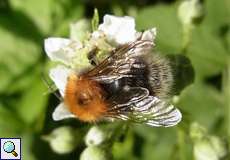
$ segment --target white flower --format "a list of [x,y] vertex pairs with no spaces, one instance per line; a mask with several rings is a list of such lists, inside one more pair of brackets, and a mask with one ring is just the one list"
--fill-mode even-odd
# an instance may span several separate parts
[[103,24],[99,25],[99,30],[103,31],[104,33],[107,37],[109,41],[114,42],[117,44],[122,44],[134,41],[136,38],[135,22],[134,18],[126,16],[124,17],[118,17],[110,15],[105,15],[103,19]]
[[[99,29],[91,33],[87,33],[91,35],[89,36],[81,36],[77,35],[79,28],[82,28],[82,26],[87,26],[87,23],[78,23],[74,25],[71,25],[71,39],[63,38],[59,38],[53,37],[45,39],[44,44],[44,48],[46,53],[52,62],[53,61],[59,62],[63,65],[59,65],[56,67],[51,69],[49,75],[55,84],[60,93],[63,98],[64,96],[65,90],[68,76],[73,72],[76,74],[83,69],[87,68],[91,65],[88,59],[87,54],[93,49],[95,49],[95,45],[101,51],[101,55],[108,54],[114,48],[120,45],[127,43],[131,43],[139,39],[152,41],[153,43],[156,36],[156,29],[154,28],[147,30],[143,32],[137,32],[135,28],[135,22],[134,18],[126,16],[124,17],[118,17],[110,15],[105,15],[103,23],[99,25]],[[61,102],[54,111],[52,116],[55,121],[61,120],[67,118],[77,117],[70,112],[63,102]],[[79,37],[87,37],[86,39],[82,39]],[[85,32],[87,27],[83,27]],[[81,24],[80,27],[77,25]]]
[[58,121],[69,118],[76,118],[76,116],[69,111],[67,107],[64,103],[60,103],[55,109],[52,115],[52,117],[54,121]]
[[71,39],[61,38],[57,38],[51,37],[53,38],[47,38],[44,43],[45,51],[50,59],[53,61],[58,61],[63,63],[66,65],[70,65],[72,62],[73,57],[75,56],[76,50],[80,49],[82,46],[83,45],[79,42],[70,40]]
[[147,40],[152,41],[154,42],[156,35],[156,28],[152,28],[152,29],[147,30],[143,32],[141,39],[143,40]]
[[95,126],[91,128],[90,129],[87,134],[85,140],[87,146],[94,146],[102,144],[105,140],[106,140],[107,136],[105,132],[105,131],[100,128],[96,126]]
[[107,160],[112,159],[112,157],[111,153],[104,148],[96,146],[92,146],[88,147],[81,153],[80,160]]
[[[64,93],[67,82],[68,77],[73,71],[65,66],[59,65],[54,68],[51,69],[49,75],[50,77],[54,82],[60,93],[62,97],[64,97]],[[70,112],[63,102],[61,102],[56,108],[53,113],[52,116],[53,120],[57,121],[62,120],[68,118],[72,118],[76,117],[75,115]]]
[[[103,32],[107,38],[111,43],[115,43],[115,45],[120,45],[131,42],[135,41],[140,36],[140,32],[137,32],[135,28],[135,22],[134,18],[128,16],[122,17],[118,17],[110,15],[105,15],[103,19],[103,24],[100,24],[98,30]],[[146,38],[152,41],[155,39],[156,32],[155,28],[149,30],[144,32]]]
[[[153,42],[156,36],[156,28],[154,28],[147,30],[142,33],[136,31],[135,26],[135,22],[134,18],[126,16],[124,17],[118,17],[110,15],[104,15],[104,23],[100,24],[98,30],[91,33],[91,40],[86,41],[84,46],[80,41],[79,38],[73,38],[73,33],[76,33],[76,31],[72,31],[77,28],[72,25],[71,26],[72,39],[62,38],[53,37],[45,39],[44,44],[44,48],[49,58],[53,61],[57,61],[62,63],[68,66],[74,66],[74,59],[80,59],[77,57],[82,56],[77,53],[82,52],[88,49],[95,48],[92,46],[98,46],[97,42],[104,38],[108,40],[113,46],[106,46],[108,50],[119,45],[132,42],[136,40],[141,37],[141,39],[145,40],[149,40]],[[100,48],[104,48],[103,46],[99,46]],[[90,43],[96,43],[94,44],[88,44]],[[106,43],[100,43],[106,45]]]
[[43,140],[47,141],[54,152],[58,153],[59,154],[64,154],[71,153],[79,143],[79,137],[77,140],[76,136],[79,136],[76,131],[72,128],[67,126],[63,126],[55,129],[48,135],[42,136]]
[[187,1],[183,1],[180,5],[178,9],[178,16],[183,25],[191,25],[197,21],[197,20],[202,18],[204,14],[204,9],[201,1],[199,0],[185,0]]
[[226,156],[228,152],[225,144],[223,140],[220,138],[216,136],[207,136],[206,139],[204,137],[203,139],[199,141],[194,144],[194,156],[196,160],[219,160]]
[[90,28],[90,21],[86,19],[81,19],[75,23],[71,23],[70,26],[70,37],[73,41],[74,40],[82,42],[87,38],[88,38],[89,34],[88,36]]
[[190,130],[190,136],[192,139],[194,143],[193,152],[195,160],[219,160],[226,156],[227,152],[227,149],[223,140],[219,137],[211,135],[208,134],[206,129],[202,126],[197,123],[192,123]]
[[193,152],[195,160],[219,160],[219,159],[215,151],[211,145],[210,145],[209,141],[201,140],[203,141],[200,141],[194,145],[194,149]]
[[62,65],[59,65],[55,67],[51,69],[50,70],[49,75],[50,77],[53,81],[59,90],[60,94],[63,96],[64,96],[65,86],[67,82],[67,79],[71,72],[72,72],[71,69],[68,68]]

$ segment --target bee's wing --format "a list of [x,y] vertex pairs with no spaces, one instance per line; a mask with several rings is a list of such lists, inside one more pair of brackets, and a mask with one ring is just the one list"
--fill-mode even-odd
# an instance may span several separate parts
[[131,88],[129,91],[121,91],[124,93],[120,93],[117,99],[119,99],[123,96],[132,95],[134,96],[128,96],[131,97],[126,103],[119,104],[121,103],[113,105],[111,108],[108,112],[111,116],[111,117],[120,119],[125,120],[127,120],[138,123],[143,123],[147,124],[151,126],[159,127],[161,126],[166,127],[170,127],[175,125],[181,121],[182,116],[179,110],[172,105],[170,105],[164,101],[163,101],[156,97],[148,95],[147,96],[143,94],[143,95],[140,99],[139,95],[135,100],[135,95],[136,94],[132,93],[136,91]]
[[135,57],[137,57],[146,54],[150,52],[153,46],[153,42],[149,40],[137,40],[135,42],[123,45],[112,52],[110,56],[104,60],[97,66],[95,67],[91,70],[84,74],[87,78],[94,79],[92,80],[102,81],[105,83],[110,83],[114,81],[115,80],[125,77],[132,77],[131,73],[130,72],[131,68],[141,68],[145,67],[143,64],[138,62]]
[[113,110],[117,108],[120,109],[120,107],[129,105],[135,102],[138,102],[145,98],[149,96],[149,90],[145,88],[139,87],[124,87],[121,91],[114,95],[109,98],[108,100],[114,107],[111,108],[111,110]]

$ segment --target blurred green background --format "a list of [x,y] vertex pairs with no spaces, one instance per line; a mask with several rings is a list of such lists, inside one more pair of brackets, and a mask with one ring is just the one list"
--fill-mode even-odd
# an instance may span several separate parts
[[[178,6],[183,1],[171,0],[116,0],[112,1],[100,0],[6,0],[0,0],[0,137],[21,137],[23,146],[22,150],[23,160],[71,160],[78,159],[85,146],[83,139],[72,153],[60,155],[56,153],[50,148],[49,143],[41,139],[42,135],[48,134],[58,127],[67,125],[73,127],[83,135],[91,125],[82,123],[77,120],[67,120],[60,122],[54,122],[51,117],[52,112],[59,101],[54,95],[48,93],[47,87],[41,79],[48,71],[48,59],[44,51],[43,45],[44,39],[51,36],[68,37],[69,33],[69,24],[83,18],[92,18],[94,8],[98,9],[101,23],[104,14],[127,15],[135,17],[138,31],[153,27],[157,27],[156,49],[164,54],[182,54],[183,37],[182,26],[177,15]],[[195,70],[195,82],[182,91],[176,104],[183,114],[183,120],[177,127],[169,128],[152,128],[145,125],[138,125],[132,124],[122,139],[115,143],[111,149],[114,159],[123,160],[138,160],[194,160],[194,149],[199,142],[191,137],[190,125],[196,121],[208,131],[204,133],[205,140],[209,141],[210,136],[216,136],[223,142],[220,146],[227,152],[221,159],[229,160],[230,130],[230,15],[230,0],[205,0],[204,4],[204,16],[202,20],[192,31],[186,54],[189,58]],[[214,148],[210,141],[206,147]],[[75,139],[81,139],[83,136],[76,136]]]

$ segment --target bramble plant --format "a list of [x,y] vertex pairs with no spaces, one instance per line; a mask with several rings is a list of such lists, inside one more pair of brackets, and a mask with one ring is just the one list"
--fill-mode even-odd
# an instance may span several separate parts
[[[230,5],[228,0],[217,1],[213,0],[192,0],[172,1],[163,0],[153,1],[149,0],[141,1],[114,1],[34,0],[21,1],[15,0],[0,0],[0,82],[0,137],[20,137],[22,141],[22,159],[29,160],[49,159],[62,160],[73,159],[88,160],[104,160],[108,159],[121,160],[150,160],[226,160],[230,159],[230,55],[230,27],[229,23]],[[82,75],[99,64],[124,45],[137,41],[138,40],[147,40],[147,52],[158,55],[161,63],[163,58],[170,65],[173,82],[165,94],[159,96],[156,100],[150,97],[152,103],[159,99],[164,114],[171,105],[170,116],[157,119],[160,106],[156,107],[156,113],[152,110],[146,114],[133,114],[123,115],[118,118],[104,117],[98,121],[84,122],[66,106],[65,97],[66,86],[70,78],[75,82],[70,75]],[[149,91],[142,89],[132,89],[123,87],[125,92],[120,94],[116,101],[125,98],[130,99],[127,93],[133,91],[137,95],[141,95],[135,104],[141,105],[139,99],[147,99]],[[113,91],[116,87],[114,77],[110,77],[114,82],[109,90]],[[169,128],[153,127],[154,125],[173,126]],[[147,123],[149,119],[155,119],[151,123]],[[133,67],[142,67],[139,63]],[[87,87],[82,85],[82,90]],[[139,47],[143,51],[145,47]],[[121,83],[117,83],[118,89]],[[116,106],[121,110],[121,106]]]

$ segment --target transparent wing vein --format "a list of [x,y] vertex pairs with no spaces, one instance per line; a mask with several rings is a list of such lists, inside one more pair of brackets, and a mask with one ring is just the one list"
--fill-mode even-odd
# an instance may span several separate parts
[[169,127],[173,126],[177,124],[181,121],[182,117],[181,112],[176,108],[172,105],[169,104],[164,101],[163,101],[156,97],[152,96],[146,96],[141,99],[142,100],[136,101],[128,101],[127,103],[115,105],[113,108],[117,108],[115,110],[111,110],[111,111],[116,112],[115,117],[116,118],[124,120],[127,120],[138,123],[144,123],[151,126],[158,127]]

